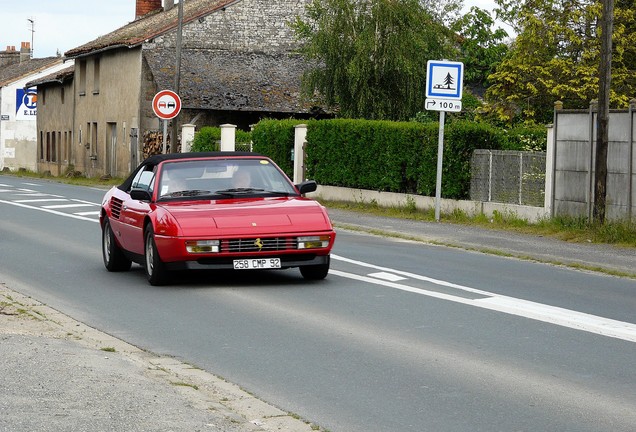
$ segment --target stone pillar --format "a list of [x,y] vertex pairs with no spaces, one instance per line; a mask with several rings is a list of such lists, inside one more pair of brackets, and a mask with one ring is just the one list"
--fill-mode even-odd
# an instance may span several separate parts
[[305,147],[307,132],[307,124],[300,124],[295,127],[295,137],[293,153],[293,168],[294,166],[293,183],[298,184],[305,180],[305,168],[304,164],[305,156]]
[[221,130],[221,138],[220,151],[235,151],[235,143],[236,125],[229,124],[225,124],[220,126]]
[[183,153],[191,151],[191,146],[194,138],[196,125],[192,124],[183,124],[182,127],[182,131],[181,135],[182,139],[182,143],[181,152]]

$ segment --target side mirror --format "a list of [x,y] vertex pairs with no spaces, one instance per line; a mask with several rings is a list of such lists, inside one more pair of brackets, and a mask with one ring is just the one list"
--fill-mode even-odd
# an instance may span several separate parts
[[151,201],[151,195],[147,190],[143,189],[133,188],[130,193],[130,195],[131,199],[141,201]]
[[296,186],[299,190],[300,194],[304,194],[313,192],[317,190],[317,185],[316,181],[312,180],[308,180],[303,182]]

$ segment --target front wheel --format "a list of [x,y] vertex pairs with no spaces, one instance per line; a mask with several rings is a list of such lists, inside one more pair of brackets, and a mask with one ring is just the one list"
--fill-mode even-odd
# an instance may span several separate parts
[[112,229],[107,217],[104,221],[102,228],[102,252],[104,264],[107,270],[112,272],[121,271],[126,271],[130,269],[132,262],[124,254],[122,250],[117,243]]
[[300,271],[303,277],[308,280],[320,280],[325,279],[329,271],[330,265],[330,257],[327,257],[327,261],[323,264],[315,265],[301,266]]
[[145,254],[144,266],[147,279],[150,284],[154,286],[159,286],[167,283],[168,275],[168,271],[164,263],[162,262],[158,252],[154,238],[154,231],[151,224],[146,227],[144,250]]

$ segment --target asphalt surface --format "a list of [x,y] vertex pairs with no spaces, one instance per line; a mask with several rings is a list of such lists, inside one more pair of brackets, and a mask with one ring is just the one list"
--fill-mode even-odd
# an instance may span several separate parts
[[[83,324],[30,298],[12,290],[0,282],[0,431],[132,431],[217,431],[232,432],[255,431],[313,431],[315,426],[249,395],[236,386],[208,373],[171,358],[158,356],[144,351]],[[337,229],[361,230],[375,234],[388,235],[485,253],[494,253],[558,265],[574,266],[584,271],[596,270],[636,277],[636,250],[596,244],[575,244],[547,238],[451,224],[413,221],[372,216],[341,210],[329,210]]]

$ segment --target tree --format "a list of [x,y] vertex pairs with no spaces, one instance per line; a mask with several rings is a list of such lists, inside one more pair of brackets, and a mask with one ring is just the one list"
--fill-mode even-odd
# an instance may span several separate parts
[[495,71],[495,67],[502,61],[508,50],[508,45],[504,42],[508,36],[505,30],[498,28],[494,29],[495,23],[489,12],[473,6],[468,13],[460,17],[452,24],[451,28],[459,37],[460,58],[465,67],[464,80],[466,85],[475,88],[483,88],[488,86],[488,77]]
[[338,109],[342,116],[356,118],[402,120],[408,119],[424,107],[426,71],[426,60],[449,57],[452,49],[450,32],[434,19],[418,0],[315,0],[307,6],[307,20],[298,19],[292,24],[297,36],[302,43],[301,51],[312,65],[303,78],[304,95],[311,97],[319,94],[327,106]]
[[[599,18],[601,14],[601,3],[597,0],[526,0],[519,2],[508,0],[496,0],[499,6],[498,14],[518,31],[518,35],[509,52],[489,78],[491,85],[486,94],[490,113],[502,121],[509,122],[520,119],[551,122],[554,102],[561,99],[568,108],[588,108],[591,100],[598,98],[599,84],[598,67],[600,60]],[[634,61],[636,57],[636,19],[632,1],[620,0],[616,3],[614,30],[614,61],[610,102],[613,108],[626,107],[636,91],[636,81],[634,77]]]

